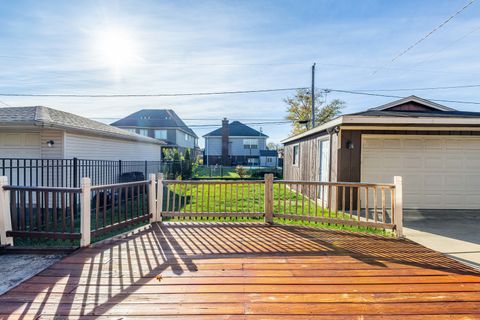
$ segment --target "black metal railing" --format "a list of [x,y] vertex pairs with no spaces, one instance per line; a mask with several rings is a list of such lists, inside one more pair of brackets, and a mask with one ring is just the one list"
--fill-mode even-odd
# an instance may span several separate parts
[[145,180],[150,173],[162,172],[162,161],[134,161],[110,160],[68,159],[40,159],[18,158],[0,158],[0,176],[7,176],[10,185],[35,187],[37,186],[50,187],[76,188],[80,186],[80,179],[83,177],[90,177],[92,181],[92,185],[102,185]]

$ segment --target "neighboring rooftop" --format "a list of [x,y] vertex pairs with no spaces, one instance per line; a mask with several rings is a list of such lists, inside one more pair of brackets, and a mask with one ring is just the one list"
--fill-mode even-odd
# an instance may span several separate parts
[[199,138],[192,129],[188,127],[174,111],[170,109],[143,109],[131,114],[126,117],[112,123],[111,126],[122,127],[155,128],[160,128],[165,129],[172,128],[177,128],[182,130],[192,135],[197,138]]
[[137,134],[112,126],[70,113],[42,106],[34,106],[32,107],[12,107],[0,108],[0,125],[32,125],[46,127],[51,127],[61,129],[72,129],[95,134],[100,135],[137,141],[142,141],[159,144],[165,143],[155,139],[141,136]]
[[[268,137],[268,136],[259,131],[256,130],[238,121],[234,121],[228,124],[229,132],[229,136],[237,136],[248,137],[250,136],[255,137],[253,136],[260,137]],[[208,133],[203,136],[204,137],[222,136],[222,127]]]

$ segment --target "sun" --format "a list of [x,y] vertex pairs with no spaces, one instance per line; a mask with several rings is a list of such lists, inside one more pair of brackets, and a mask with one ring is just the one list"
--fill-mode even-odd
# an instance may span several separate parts
[[132,33],[127,30],[120,28],[115,28],[111,27],[98,31],[96,34],[94,44],[94,51],[97,59],[100,64],[111,69],[116,73],[120,73],[121,71],[133,66],[139,60],[138,51],[138,45],[136,40]]

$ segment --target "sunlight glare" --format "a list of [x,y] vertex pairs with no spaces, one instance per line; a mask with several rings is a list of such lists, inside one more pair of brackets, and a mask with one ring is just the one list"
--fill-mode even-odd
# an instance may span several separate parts
[[97,33],[94,45],[94,49],[99,60],[98,62],[112,69],[115,73],[119,73],[123,70],[134,65],[138,59],[138,50],[136,42],[132,34],[125,30],[118,28],[107,28]]

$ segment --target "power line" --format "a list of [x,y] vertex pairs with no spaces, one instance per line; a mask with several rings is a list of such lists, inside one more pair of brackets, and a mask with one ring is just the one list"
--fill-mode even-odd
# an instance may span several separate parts
[[473,88],[480,87],[480,84],[475,84],[471,85],[467,85],[449,86],[429,87],[411,88],[388,89],[365,89],[353,90],[351,91],[362,92],[384,92],[405,91],[414,91],[433,90],[437,90],[454,89],[469,88]]
[[[477,0],[471,0],[459,10],[449,17],[439,25],[436,27],[431,31],[401,52],[394,57],[394,58],[390,60],[388,64],[392,63],[404,55],[418,45],[424,41],[434,33],[444,26],[445,25],[450,21],[460,14],[476,1]],[[383,67],[374,71],[372,75],[376,74],[380,69],[383,69]]]
[[[333,92],[352,94],[359,95],[363,95],[381,97],[395,98],[402,99],[407,97],[405,96],[389,95],[381,94],[377,94],[368,92],[354,91],[347,90],[331,89],[327,89]],[[424,99],[437,102],[451,103],[472,104],[476,105],[480,105],[480,102],[472,101],[451,100],[443,99],[438,99],[424,98]]]
[[17,93],[0,93],[0,96],[19,97],[76,97],[80,98],[84,97],[99,98],[115,98],[120,97],[124,98],[137,97],[165,97],[188,96],[200,96],[217,95],[238,94],[261,93],[275,92],[288,91],[293,91],[297,90],[308,89],[307,87],[298,87],[294,88],[287,88],[267,89],[251,90],[231,91],[209,92],[180,93],[168,93],[146,94],[39,94]]

